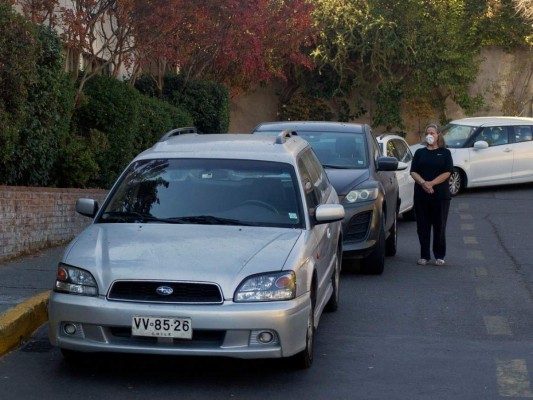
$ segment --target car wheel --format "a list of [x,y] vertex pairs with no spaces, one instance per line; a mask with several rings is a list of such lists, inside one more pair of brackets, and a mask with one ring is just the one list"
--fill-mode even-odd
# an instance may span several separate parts
[[454,168],[454,170],[449,179],[449,184],[450,192],[452,196],[456,196],[460,192],[462,188],[463,182],[462,176],[460,172],[457,168]]
[[325,310],[329,312],[334,312],[338,309],[339,299],[340,278],[342,253],[339,248],[337,251],[337,257],[335,266],[335,270],[331,278],[331,282],[333,291],[329,300],[326,305]]
[[380,231],[378,235],[378,240],[374,249],[370,255],[363,259],[362,266],[362,273],[369,274],[378,275],[382,274],[384,270],[385,256],[385,235],[384,220],[381,225]]
[[385,252],[386,256],[393,256],[396,254],[397,250],[397,213],[394,214],[393,223],[388,238],[386,239],[386,243]]
[[314,352],[314,337],[315,333],[314,320],[314,312],[315,306],[314,291],[311,294],[311,304],[307,323],[306,338],[306,345],[305,349],[301,352],[297,354],[292,358],[293,364],[296,368],[301,369],[305,369],[310,368],[313,362]]

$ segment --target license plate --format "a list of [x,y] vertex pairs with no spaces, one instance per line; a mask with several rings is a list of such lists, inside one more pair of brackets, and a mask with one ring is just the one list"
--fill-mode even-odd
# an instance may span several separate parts
[[192,339],[192,324],[190,318],[179,318],[157,317],[146,317],[136,316],[132,318],[132,335],[137,336],[162,337],[188,339]]

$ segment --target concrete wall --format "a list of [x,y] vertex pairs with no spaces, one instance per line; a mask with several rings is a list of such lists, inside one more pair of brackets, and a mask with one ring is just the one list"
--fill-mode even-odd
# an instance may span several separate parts
[[[478,78],[470,89],[471,95],[481,95],[485,100],[486,105],[473,116],[502,115],[508,115],[533,116],[533,52],[527,49],[509,52],[497,47],[489,47],[482,50],[481,55],[482,61]],[[231,121],[229,131],[236,133],[247,133],[260,122],[277,120],[278,93],[282,84],[279,83],[260,88],[233,99],[231,109]],[[409,117],[407,110],[403,114],[407,133],[407,141],[411,144],[419,142],[421,138],[421,132],[429,120],[416,120]],[[458,119],[466,116],[463,110],[450,100],[447,104],[446,115],[448,119]],[[356,122],[370,123],[372,114],[368,113]],[[377,127],[374,131],[378,133],[383,132],[383,128]],[[430,121],[438,121],[437,114]],[[373,110],[370,105],[368,109]]]
[[0,186],[0,261],[4,261],[48,247],[61,244],[70,240],[90,222],[89,218],[81,216],[75,212],[75,203],[78,198],[87,197],[103,201],[107,191],[103,190],[66,189],[46,188]]

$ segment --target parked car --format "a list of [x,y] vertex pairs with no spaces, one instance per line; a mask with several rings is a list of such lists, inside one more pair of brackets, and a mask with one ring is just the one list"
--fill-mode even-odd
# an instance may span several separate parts
[[533,182],[533,118],[511,117],[478,117],[459,119],[451,122],[442,129],[447,146],[452,153],[454,164],[454,172],[450,178],[450,190],[453,195],[457,195],[463,189],[476,187],[502,185],[517,183]]
[[399,213],[406,220],[414,220],[415,218],[414,204],[413,199],[415,182],[410,173],[411,162],[413,157],[410,147],[406,141],[402,136],[393,134],[382,134],[376,138],[383,154],[383,155],[397,158],[400,163],[406,163],[406,169],[396,171],[397,182],[398,180],[400,202]]
[[117,352],[247,358],[290,358],[300,367],[309,367],[313,360],[314,335],[324,309],[334,311],[338,308],[342,245],[341,221],[346,213],[323,168],[305,140],[285,134],[272,137],[232,134],[186,134],[169,137],[136,157],[122,174],[101,207],[92,199],[79,199],[76,205],[76,212],[95,219],[67,248],[57,269],[57,277],[49,302],[49,337],[52,344],[60,347],[67,360],[79,360],[87,352]]
[[343,258],[349,262],[355,259],[362,259],[362,272],[372,274],[380,274],[384,271],[385,255],[394,256],[397,249],[397,217],[400,203],[397,178],[394,171],[398,170],[398,162],[396,158],[382,156],[379,146],[368,125],[351,123],[301,121],[299,122],[272,122],[259,124],[251,133],[263,135],[273,135],[282,130],[292,131],[309,142],[332,182],[346,211],[346,215],[343,224]]

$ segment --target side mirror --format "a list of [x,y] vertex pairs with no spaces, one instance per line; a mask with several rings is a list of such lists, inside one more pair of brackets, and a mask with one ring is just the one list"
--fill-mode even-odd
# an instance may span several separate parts
[[394,157],[389,157],[380,156],[377,160],[377,170],[380,171],[396,171],[398,168],[398,160]]
[[406,170],[408,168],[408,164],[404,162],[398,162],[398,165],[397,170],[400,171]]
[[489,146],[488,142],[481,140],[475,142],[473,147],[475,148],[473,149],[479,150],[488,148]]
[[76,211],[80,214],[89,217],[94,218],[99,208],[98,202],[96,200],[85,198],[81,198],[76,201]]
[[344,207],[340,204],[322,204],[317,207],[315,211],[315,220],[318,224],[338,221],[343,219],[345,215]]

